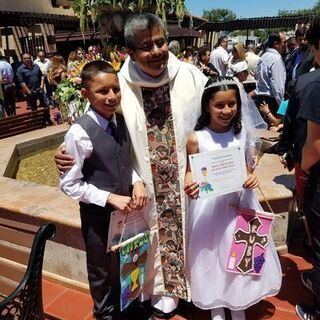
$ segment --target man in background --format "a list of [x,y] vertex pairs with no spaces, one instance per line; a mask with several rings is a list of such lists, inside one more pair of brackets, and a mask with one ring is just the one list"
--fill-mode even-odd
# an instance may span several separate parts
[[31,56],[28,52],[22,54],[22,60],[23,64],[18,68],[17,73],[17,77],[20,85],[23,91],[27,98],[27,101],[32,111],[37,110],[37,102],[39,99],[40,107],[47,108],[46,120],[50,125],[54,123],[50,120],[49,105],[48,99],[44,90],[44,78],[42,73],[38,65],[32,62]]
[[210,57],[210,63],[216,68],[219,73],[220,76],[225,76],[228,68],[228,62],[229,56],[227,52],[228,42],[227,37],[223,36],[218,39],[217,45],[215,49],[211,52]]
[[16,114],[16,105],[15,101],[16,91],[16,87],[13,81],[14,75],[13,69],[4,56],[0,56],[0,71],[1,83],[3,95],[3,108],[7,116],[12,116]]
[[42,50],[37,53],[37,57],[34,61],[34,63],[38,65],[41,71],[44,78],[44,86],[47,96],[49,100],[50,105],[52,105],[51,100],[52,102],[52,89],[50,84],[48,80],[48,72],[51,65],[51,63],[50,59],[46,58],[45,52]]
[[286,70],[282,56],[286,49],[286,35],[282,32],[277,34],[270,34],[267,43],[267,49],[258,62],[255,71],[255,77],[257,81],[255,90],[250,93],[250,94],[258,108],[259,108],[262,103],[267,103],[273,115],[276,114],[279,106],[284,97],[285,92],[286,74]]
[[255,47],[253,44],[249,44],[247,47],[246,55],[246,59],[248,66],[248,76],[247,81],[255,81],[255,69],[260,58],[256,53],[255,55]]

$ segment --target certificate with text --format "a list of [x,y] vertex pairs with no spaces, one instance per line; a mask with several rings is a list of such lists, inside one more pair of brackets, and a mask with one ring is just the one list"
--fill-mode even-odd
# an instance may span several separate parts
[[234,192],[241,190],[246,176],[247,176],[244,151],[240,146],[234,146],[208,152],[189,155],[189,159],[190,163],[193,181],[198,182],[199,186],[199,197],[202,198],[213,196],[217,196]]

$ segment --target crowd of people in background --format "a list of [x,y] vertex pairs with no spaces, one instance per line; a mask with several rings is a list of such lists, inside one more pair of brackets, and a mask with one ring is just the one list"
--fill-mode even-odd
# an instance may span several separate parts
[[[313,56],[305,37],[307,28],[298,28],[294,37],[287,38],[284,33],[270,35],[264,45],[257,45],[250,43],[245,47],[243,43],[235,43],[231,46],[227,36],[221,36],[212,51],[208,45],[204,45],[199,48],[189,47],[182,49],[178,40],[171,40],[167,47],[179,60],[194,65],[200,69],[205,76],[215,79],[221,76],[234,76],[244,85],[245,89],[253,99],[268,124],[270,129],[276,131],[281,131],[283,127],[283,121],[288,100],[294,82],[298,76],[309,71],[315,67],[313,63]],[[1,97],[0,119],[6,116],[12,116],[16,114],[16,100],[27,99],[28,108],[35,110],[38,106],[46,108],[59,107],[57,102],[54,98],[54,93],[59,83],[71,77],[79,77],[81,70],[86,63],[93,60],[100,59],[108,61],[116,71],[119,71],[127,55],[126,48],[118,49],[117,45],[109,45],[102,49],[99,45],[95,46],[90,45],[86,52],[83,48],[79,47],[69,53],[67,59],[58,53],[52,54],[50,59],[43,50],[39,50],[36,57],[32,57],[30,53],[22,53],[21,60],[15,55],[10,58],[0,55]],[[52,124],[50,118],[48,123]]]
[[[81,46],[70,52],[67,60],[59,54],[55,54],[49,59],[41,49],[34,58],[27,52],[23,53],[20,62],[17,56],[12,57],[12,62],[6,57],[0,56],[0,118],[14,116],[16,112],[16,99],[25,99],[32,112],[40,107],[48,110],[46,122],[51,125],[55,122],[50,113],[50,108],[60,108],[55,99],[55,92],[60,83],[71,77],[78,77],[84,65],[95,60],[106,60],[119,75],[119,80],[123,90],[122,107],[133,145],[142,154],[154,146],[152,141],[141,151],[144,142],[136,135],[136,124],[130,114],[133,106],[139,110],[141,102],[144,106],[144,111],[153,122],[140,124],[148,134],[163,137],[163,141],[177,140],[171,143],[170,157],[179,152],[171,146],[184,145],[187,134],[180,127],[176,134],[173,129],[177,125],[172,115],[168,114],[168,125],[172,130],[166,135],[161,131],[157,132],[158,124],[148,108],[149,95],[156,101],[161,100],[170,106],[172,97],[172,107],[186,122],[186,115],[191,118],[187,121],[194,125],[197,119],[188,108],[185,115],[179,114],[184,106],[180,97],[178,112],[175,109],[180,90],[187,84],[183,82],[188,79],[191,91],[187,93],[200,111],[200,101],[205,82],[220,79],[237,79],[237,85],[227,90],[218,89],[225,95],[224,91],[233,90],[232,100],[238,99],[237,91],[245,90],[267,124],[269,130],[281,132],[279,143],[270,151],[279,154],[282,164],[289,169],[295,168],[296,186],[300,207],[306,216],[311,228],[309,245],[315,254],[315,270],[302,274],[302,281],[316,296],[316,307],[297,305],[297,312],[301,319],[320,319],[320,232],[319,187],[319,158],[320,124],[318,102],[319,73],[317,69],[320,62],[320,27],[319,22],[315,22],[311,29],[303,27],[296,30],[295,37],[288,38],[284,32],[270,34],[262,50],[251,43],[246,46],[241,43],[234,43],[231,47],[227,36],[221,36],[212,51],[208,44],[198,48],[190,47],[182,49],[177,39],[168,43],[162,24],[156,19],[156,34],[158,38],[148,47],[144,45],[142,35],[137,33],[133,44],[127,34],[127,49],[110,46],[102,49],[98,46],[89,46],[86,52]],[[157,298],[153,301],[158,319],[171,314],[177,305],[178,298],[174,299],[165,296],[166,301]],[[154,50],[161,51],[162,58],[157,69],[144,57]],[[165,82],[162,77],[167,65],[177,73],[175,64],[179,65],[178,81],[171,81],[176,75],[164,73],[170,79]],[[180,197],[182,177],[185,172],[177,172],[176,198]],[[152,156],[148,153],[139,166],[153,178],[155,185],[157,178],[145,168],[145,160]],[[187,288],[183,286],[177,297],[187,296]],[[159,196],[163,196],[159,190],[153,190],[153,183],[146,187]],[[146,26],[135,29],[149,35],[150,30]],[[223,319],[220,310],[218,315],[212,314],[212,319]],[[212,309],[218,309],[219,304],[209,304]],[[172,91],[168,92],[170,82],[174,83]],[[211,91],[210,99],[214,99],[216,92]],[[154,213],[160,214],[158,203]],[[306,187],[308,191],[307,197],[303,194]],[[247,306],[241,306],[238,311],[244,310]],[[244,319],[243,311],[238,317]],[[203,88],[198,92],[195,88]],[[139,88],[141,96],[137,94]],[[105,74],[114,74],[109,71]],[[172,54],[168,55],[168,49]]]
[[[276,131],[281,131],[283,127],[283,121],[288,100],[294,83],[298,76],[307,72],[316,67],[313,61],[313,55],[306,39],[306,27],[296,29],[295,37],[286,37],[285,33],[271,34],[264,45],[257,45],[250,43],[246,46],[242,43],[234,43],[230,45],[227,36],[221,36],[212,51],[208,45],[204,45],[199,48],[193,47],[182,48],[178,40],[172,40],[168,45],[169,50],[181,61],[195,65],[207,76],[211,78],[216,78],[220,76],[234,76],[244,85],[245,89],[253,99],[268,124],[270,129]],[[36,58],[26,52],[21,55],[21,62],[16,54],[10,58],[0,55],[1,97],[0,119],[6,116],[12,116],[16,114],[16,100],[26,99],[30,109],[35,110],[38,106],[46,108],[58,107],[57,103],[54,98],[54,93],[59,83],[70,77],[78,76],[84,64],[92,60],[101,59],[108,61],[116,71],[119,71],[127,55],[125,48],[118,49],[117,45],[109,45],[102,49],[99,45],[95,46],[90,45],[87,49],[87,53],[83,48],[79,47],[69,53],[68,57],[64,57],[57,53],[48,58],[43,50],[38,51]],[[30,65],[28,60],[30,55]]]
[[[59,83],[73,77],[79,77],[82,69],[85,64],[93,60],[107,60],[118,73],[127,55],[125,49],[117,49],[117,46],[108,46],[103,49],[98,46],[89,46],[86,52],[83,48],[79,47],[69,53],[68,57],[64,57],[58,53],[50,54],[50,59],[43,50],[38,51],[35,58],[28,52],[22,53],[21,59],[16,55],[9,57],[4,56],[0,53],[0,119],[6,117],[16,115],[16,102],[26,100],[27,104],[27,109],[33,111],[39,108],[47,108],[50,115],[49,109],[54,108],[59,108],[58,102],[55,98],[54,94]],[[49,116],[46,122],[50,125],[54,124],[55,119]]]

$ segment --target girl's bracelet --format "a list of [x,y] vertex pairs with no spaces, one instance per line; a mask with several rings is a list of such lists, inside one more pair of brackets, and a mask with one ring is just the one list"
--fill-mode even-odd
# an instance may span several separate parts
[[264,115],[266,116],[270,113],[272,112],[270,111],[269,111]]

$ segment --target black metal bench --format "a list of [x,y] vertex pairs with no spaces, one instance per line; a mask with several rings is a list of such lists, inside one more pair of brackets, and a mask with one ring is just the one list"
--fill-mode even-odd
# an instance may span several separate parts
[[2,218],[0,218],[0,320],[41,320],[45,318],[44,314],[42,298],[42,267],[46,240],[51,239],[55,233],[55,225],[51,223],[45,224],[39,228],[31,225]]

